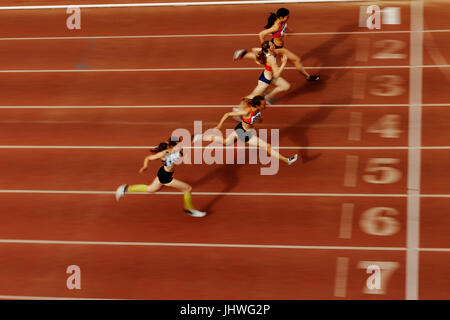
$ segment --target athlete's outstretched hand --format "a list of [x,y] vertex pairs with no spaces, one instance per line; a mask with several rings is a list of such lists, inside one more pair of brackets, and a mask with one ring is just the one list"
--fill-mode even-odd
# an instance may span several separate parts
[[147,167],[145,166],[143,166],[139,171],[140,174],[144,172],[146,169],[147,171]]

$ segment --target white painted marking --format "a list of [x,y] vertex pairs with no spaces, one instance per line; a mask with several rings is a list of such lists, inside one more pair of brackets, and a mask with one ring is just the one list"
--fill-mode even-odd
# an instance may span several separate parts
[[346,239],[351,239],[352,234],[353,216],[354,208],[354,204],[352,203],[343,203],[342,205],[340,226],[339,237],[339,238]]
[[356,187],[357,183],[357,179],[358,167],[359,157],[354,155],[347,155],[346,158],[346,163],[344,179],[344,186],[347,187]]
[[216,1],[194,2],[177,2],[145,3],[127,3],[105,4],[90,4],[52,5],[28,6],[4,6],[0,7],[0,10],[33,10],[56,9],[65,9],[74,6],[81,8],[119,8],[154,7],[168,7],[173,6],[177,7],[184,6],[211,6],[236,5],[251,4],[249,5],[258,4],[273,4],[296,3],[309,3],[313,2],[315,3],[338,2],[372,1],[370,0],[252,0],[248,1],[241,0],[243,1]]
[[361,140],[362,120],[362,112],[350,112],[350,120],[349,129],[348,140],[353,141],[359,141]]
[[231,244],[209,243],[183,243],[143,242],[123,242],[101,241],[76,241],[54,240],[40,240],[18,239],[0,239],[0,244],[39,244],[72,245],[93,245],[116,246],[158,246],[181,247],[203,247],[226,248],[254,248],[277,249],[293,249],[316,250],[349,250],[372,251],[405,251],[405,247],[369,247],[347,246],[311,246],[289,245],[269,245],[247,244]]
[[[419,289],[419,257],[417,249],[419,248],[420,224],[420,196],[421,154],[421,149],[416,148],[410,150],[408,154],[408,178],[407,185],[408,189],[407,208],[407,246],[406,269],[406,300],[417,300]],[[409,116],[409,147],[421,147],[422,106],[422,68],[418,67],[422,65],[423,58],[422,54],[423,48],[423,33],[419,32],[412,32],[410,35],[410,65],[414,67],[410,69]],[[423,30],[423,2],[420,0],[415,0],[411,2],[411,31],[419,31]]]
[[[198,34],[156,35],[113,35],[91,36],[62,36],[32,37],[9,37],[0,38],[0,41],[6,41],[49,40],[73,40],[96,39],[134,39],[157,38],[180,38],[203,37],[253,37],[259,34],[245,34]],[[379,34],[408,34],[412,32],[410,30],[396,31],[385,31],[382,30],[378,31],[367,31],[345,32],[319,32],[297,33],[289,33],[289,36],[310,36],[333,35],[356,35]],[[450,30],[444,30],[423,30],[422,33],[448,33]]]
[[334,292],[334,296],[339,297],[346,297],[347,289],[348,270],[349,268],[349,258],[347,257],[338,257],[337,260],[335,284]]
[[[139,68],[129,69],[125,68],[117,69],[22,69],[0,70],[0,73],[79,73],[112,72],[183,72],[190,71],[188,72],[235,71],[249,71],[262,70],[258,67],[235,67],[237,68],[226,67],[222,68],[218,67],[217,68],[213,67],[209,68]],[[417,66],[399,65],[397,66],[333,66],[311,67],[305,67],[305,69],[323,70],[360,69],[401,69],[424,68],[450,68],[450,65],[423,65]],[[378,77],[382,83],[386,82],[393,82],[392,86],[400,82],[392,77],[401,78],[395,75],[384,75],[382,76],[375,76],[373,81],[377,81]],[[287,70],[295,70],[295,67],[286,67]]]
[[384,39],[375,42],[374,47],[381,49],[383,49],[371,56],[374,59],[406,59],[406,53],[400,53],[406,46],[406,42],[400,40],[388,39]]
[[399,231],[401,227],[399,221],[391,216],[398,216],[399,214],[398,210],[388,207],[374,207],[364,211],[360,218],[359,224],[361,229],[366,233],[370,235],[381,236],[391,236],[395,234]]
[[[427,50],[435,64],[447,64],[447,61],[439,49],[439,45],[435,42],[431,33],[425,33],[424,36],[425,40],[426,40],[430,43],[424,47]],[[450,83],[450,69],[444,68],[440,71],[446,76],[448,82]]]
[[363,180],[368,183],[375,184],[389,184],[398,182],[402,177],[402,173],[399,169],[386,165],[395,165],[400,163],[400,159],[394,158],[369,158],[365,170],[366,174],[363,175]]
[[[234,196],[277,196],[308,197],[371,197],[407,198],[407,194],[365,194],[343,193],[279,193],[237,192],[193,192],[194,195],[215,196],[219,195]],[[115,194],[115,191],[91,191],[85,190],[81,191],[71,190],[18,190],[4,189],[0,190],[0,194],[11,194],[9,193],[18,194],[61,194],[68,195],[66,194],[99,195],[111,195]],[[144,196],[165,195],[182,195],[182,192],[166,192],[160,191],[154,194],[142,193],[128,193],[132,194]]]
[[[176,108],[190,109],[191,108],[201,108],[205,109],[218,108],[231,108],[236,106],[234,105],[146,105],[137,105],[133,106],[0,106],[0,109],[153,109]],[[277,105],[276,108],[307,108],[330,107],[342,108],[349,107],[409,107],[409,104],[293,104],[291,105]],[[442,104],[441,106],[450,106],[450,102],[449,104]],[[432,106],[438,106],[440,105],[429,105]]]
[[386,7],[381,10],[382,14],[382,24],[391,25],[397,25],[401,24],[401,8],[399,7]]
[[[450,150],[450,146],[409,147],[405,146],[391,147],[387,146],[371,147],[358,146],[354,147],[319,146],[314,147],[308,146],[309,147],[299,146],[280,146],[279,149],[284,150],[303,150],[301,149],[310,150],[409,150],[413,149],[432,150]],[[36,146],[26,145],[0,145],[0,149],[89,149],[107,150],[124,149],[149,149],[157,147],[155,146],[55,146],[42,146],[34,145]],[[247,146],[243,147],[239,146],[229,146],[222,149],[258,149],[257,147]],[[195,147],[197,146],[186,146],[185,149],[204,149],[208,146]]]

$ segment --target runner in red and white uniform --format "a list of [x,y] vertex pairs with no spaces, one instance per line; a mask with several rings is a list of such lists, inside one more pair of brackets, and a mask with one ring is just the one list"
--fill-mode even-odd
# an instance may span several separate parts
[[277,65],[275,49],[274,44],[267,40],[262,43],[261,48],[254,48],[249,52],[244,49],[237,50],[235,54],[235,60],[246,58],[254,60],[259,65],[263,65],[264,69],[260,75],[257,85],[250,95],[246,98],[252,98],[259,95],[263,95],[264,93],[271,83],[275,84],[275,88],[265,96],[267,104],[272,104],[274,96],[282,92],[289,90],[290,86],[289,82],[288,82],[280,76],[287,62],[287,56],[282,54],[282,62],[281,67]]
[[271,42],[274,44],[276,54],[286,55],[288,59],[295,67],[306,79],[308,81],[316,81],[320,79],[320,75],[310,75],[304,68],[299,57],[285,47],[285,36],[287,28],[287,22],[289,18],[289,10],[285,8],[279,8],[276,13],[271,13],[268,19],[267,25],[264,28],[266,29],[259,33],[259,38],[261,43],[265,42],[265,37],[271,34],[272,36]]

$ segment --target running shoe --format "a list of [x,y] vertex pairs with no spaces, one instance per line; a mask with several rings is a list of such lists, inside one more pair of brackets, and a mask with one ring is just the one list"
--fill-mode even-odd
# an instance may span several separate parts
[[290,165],[296,161],[297,161],[298,156],[297,154],[292,157],[288,159],[288,165]]
[[119,186],[116,191],[115,193],[115,197],[118,202],[120,198],[124,196],[126,189],[127,185],[126,184],[122,184],[124,185]]
[[233,59],[234,61],[242,59],[243,57],[247,52],[245,49],[239,49],[234,52]]
[[206,214],[206,212],[202,212],[194,209],[185,209],[185,212],[194,217],[204,217]]

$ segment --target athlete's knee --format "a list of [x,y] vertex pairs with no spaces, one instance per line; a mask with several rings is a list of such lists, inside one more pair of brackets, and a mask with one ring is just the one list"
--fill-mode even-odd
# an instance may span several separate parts
[[191,186],[187,184],[185,188],[184,192],[186,192],[190,193],[192,190],[192,186]]
[[288,83],[284,84],[279,86],[279,90],[283,92],[284,91],[286,91],[290,89],[291,85]]

